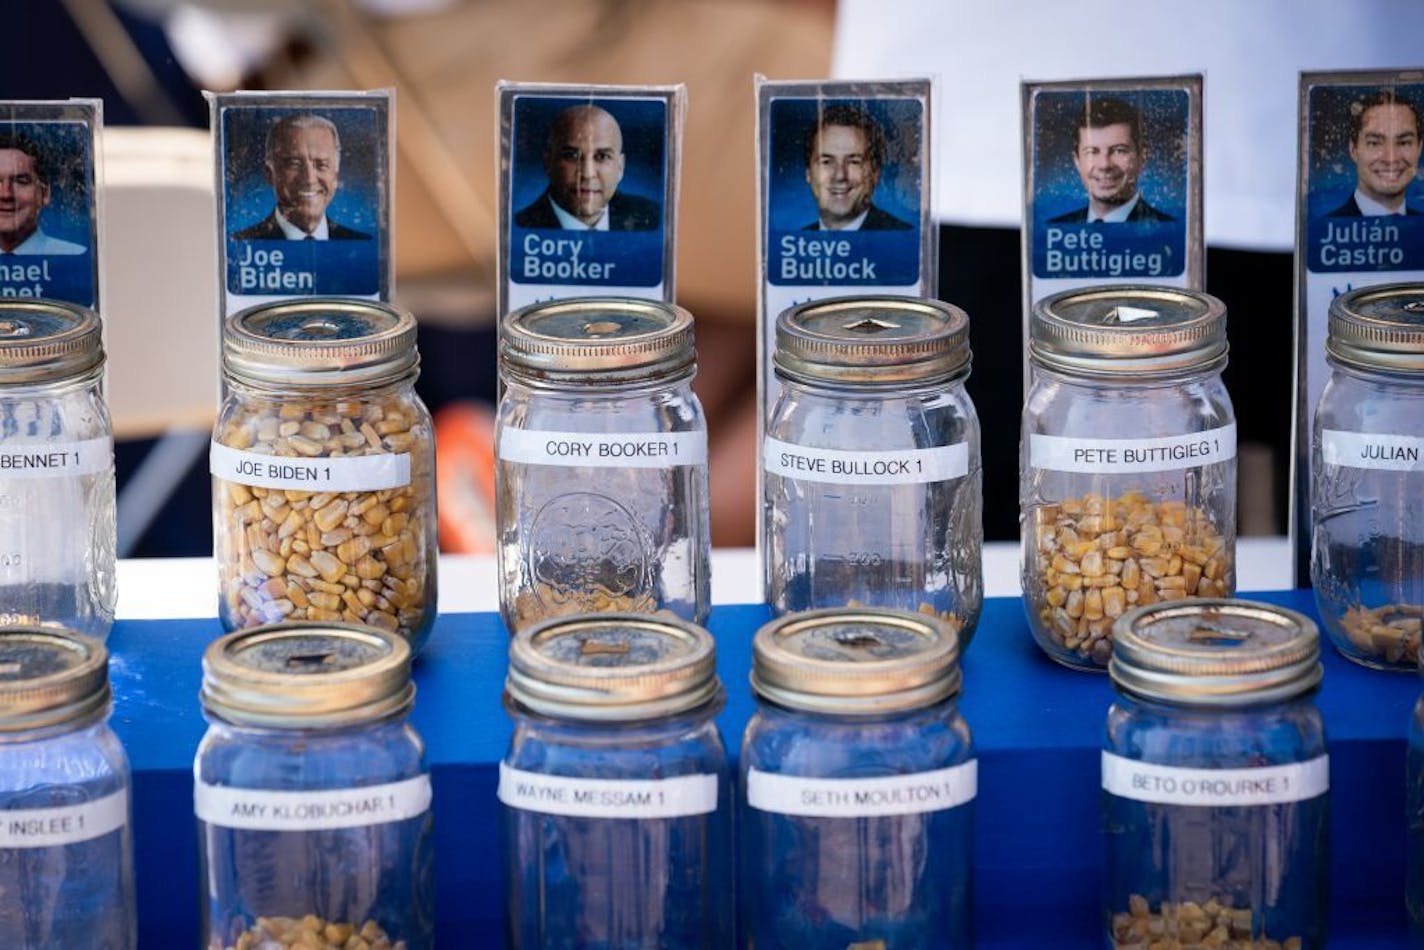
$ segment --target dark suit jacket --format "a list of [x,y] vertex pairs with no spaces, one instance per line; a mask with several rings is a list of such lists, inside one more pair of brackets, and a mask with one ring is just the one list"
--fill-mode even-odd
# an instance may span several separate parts
[[[1363,215],[1356,200],[1354,192],[1351,193],[1347,200],[1339,207],[1328,213],[1327,217],[1362,217]],[[1424,213],[1405,204],[1403,213],[1410,216],[1424,214]]]
[[[1148,222],[1166,222],[1175,221],[1174,217],[1158,210],[1151,206],[1145,199],[1140,197],[1137,203],[1127,218],[1125,223]],[[1088,206],[1086,205],[1079,209],[1050,219],[1048,223],[1085,223],[1088,219]]]
[[[282,240],[287,238],[277,222],[274,212],[256,224],[232,233],[231,238],[238,240]],[[328,218],[328,238],[334,240],[361,239],[369,239],[370,235],[341,225]]]
[[[859,230],[864,231],[889,230],[911,230],[914,226],[872,204],[869,208],[866,217]],[[819,219],[803,227],[802,230],[819,230],[821,224]]]
[[[631,231],[654,230],[662,225],[659,203],[637,195],[616,192],[608,203],[609,231]],[[514,223],[521,228],[557,229],[563,227],[550,205],[551,200],[547,189],[539,198],[515,214]]]

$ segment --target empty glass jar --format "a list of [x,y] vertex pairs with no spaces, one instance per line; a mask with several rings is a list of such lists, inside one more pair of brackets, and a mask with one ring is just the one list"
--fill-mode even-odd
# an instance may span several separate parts
[[1197,596],[1229,596],[1235,589],[1236,430],[1232,406],[1220,376],[1227,360],[1226,311],[1221,301],[1203,293],[1162,287],[1118,286],[1069,291],[1046,298],[1033,307],[1029,347],[1034,378],[1025,403],[1021,443],[1022,591],[1030,630],[1049,657],[1071,667],[1102,670],[1110,659],[1112,620],[1133,607]]
[[104,359],[99,318],[91,311],[58,301],[0,300],[0,625],[53,624],[101,638],[107,637],[114,618],[116,538],[115,476],[112,431],[101,391]]
[[1147,606],[1118,619],[1109,672],[1120,696],[1108,712],[1101,776],[1107,852],[1104,922],[1108,946],[1125,950],[1167,940],[1171,946],[1320,948],[1325,939],[1329,769],[1322,720],[1312,698],[1321,680],[1318,633],[1313,623],[1294,611],[1245,601],[1205,600]]
[[961,683],[955,634],[946,622],[925,615],[893,611],[841,609],[787,615],[761,628],[754,638],[752,682],[759,708],[746,727],[742,748],[741,870],[739,879],[743,936],[747,947],[791,947],[800,950],[844,950],[848,947],[953,950],[971,947],[972,802],[977,790],[977,765],[968,728],[956,707]]
[[1424,411],[1424,284],[1398,284],[1357,289],[1337,296],[1331,303],[1325,355],[1332,371],[1316,408],[1312,436],[1311,498],[1313,534],[1311,576],[1318,608],[1332,642],[1346,657],[1371,667],[1417,670],[1424,611]]
[[207,647],[201,697],[209,727],[199,746],[194,771],[203,894],[202,941],[211,950],[245,950],[273,946],[429,950],[434,937],[430,782],[421,739],[406,720],[415,696],[410,679],[411,650],[404,638],[366,626],[304,624],[255,628],[226,635]]
[[763,448],[763,567],[768,601],[777,612],[861,605],[917,610],[942,617],[960,632],[962,648],[972,635],[982,604],[982,497],[978,418],[963,385],[969,373],[968,319],[962,310],[935,300],[866,297],[833,299],[792,307],[777,318],[774,363],[781,392],[769,416]]
[[696,372],[691,314],[677,306],[644,300],[591,298],[537,304],[512,313],[501,327],[499,366],[503,390],[496,427],[496,510],[501,613],[511,633],[540,620],[577,613],[607,611],[668,612],[696,623],[706,619],[709,603],[710,536],[707,494],[706,423],[690,382]]
[[4,946],[24,950],[83,947],[123,950],[137,946],[130,807],[130,770],[126,754],[107,722],[110,709],[107,651],[99,641],[56,628],[18,627],[0,630],[0,932]]
[[609,614],[560,618],[518,632],[511,644],[505,705],[516,723],[510,749],[500,767],[498,795],[504,807],[508,947],[552,950],[678,947],[720,950],[733,945],[731,778],[714,718],[724,704],[710,634],[693,624],[634,614]]
[[407,312],[367,301],[305,299],[255,307],[227,318],[223,340],[223,374],[228,392],[215,428],[210,455],[213,490],[214,545],[220,583],[220,618],[228,630],[278,622],[360,623],[401,634],[419,650],[435,617],[437,554],[434,482],[434,444],[429,414],[413,389],[419,366],[414,318]]

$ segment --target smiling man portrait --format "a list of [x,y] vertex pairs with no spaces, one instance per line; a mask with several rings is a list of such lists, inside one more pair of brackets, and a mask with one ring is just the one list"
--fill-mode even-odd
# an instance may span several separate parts
[[0,133],[0,255],[72,255],[82,253],[85,249],[82,245],[46,234],[40,226],[40,214],[49,205],[51,198],[49,179],[43,155],[35,142],[25,136]]
[[1141,117],[1137,109],[1119,98],[1089,96],[1084,109],[1078,114],[1074,134],[1073,163],[1088,198],[1084,207],[1050,219],[1050,223],[1097,222],[1109,223],[1174,221],[1173,217],[1150,205],[1140,192],[1139,180],[1147,160]]
[[266,142],[264,168],[265,177],[273,192],[275,207],[266,218],[231,235],[236,240],[319,240],[369,239],[370,235],[332,221],[325,213],[340,184],[341,143],[336,125],[328,119],[312,114],[285,116],[270,127]]
[[523,228],[612,231],[654,230],[661,225],[660,206],[653,200],[619,190],[626,166],[622,131],[614,115],[596,105],[577,105],[560,112],[551,126],[541,159],[547,178],[547,189],[534,201],[515,214],[514,223]]
[[1420,116],[1415,106],[1388,89],[1382,89],[1351,104],[1349,155],[1356,169],[1356,188],[1344,203],[1329,213],[1329,217],[1348,217],[1398,215],[1416,215],[1424,213],[1406,204],[1406,192],[1416,179],[1421,152],[1421,127]]
[[885,163],[886,145],[885,135],[878,122],[862,107],[844,104],[834,104],[821,111],[816,129],[806,144],[806,180],[817,205],[819,219],[804,226],[801,230],[911,230],[911,225],[874,204],[873,199]]

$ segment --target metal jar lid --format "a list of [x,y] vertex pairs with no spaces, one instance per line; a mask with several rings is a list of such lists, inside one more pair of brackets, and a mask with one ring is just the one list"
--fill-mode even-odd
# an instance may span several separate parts
[[958,637],[947,623],[927,614],[864,608],[832,608],[785,615],[759,628],[753,640],[752,688],[760,697],[787,708],[841,715],[871,715],[911,710],[932,705],[958,693],[963,682],[958,663]]
[[204,709],[214,717],[237,725],[297,729],[339,727],[378,721],[404,713],[413,705],[414,686],[411,680],[411,652],[405,638],[377,629],[351,624],[308,624],[290,623],[255,627],[231,633],[211,643],[204,653],[201,698]]
[[1367,369],[1411,373],[1424,372],[1424,283],[1395,283],[1354,289],[1335,297],[1330,304],[1326,353],[1341,363]]
[[0,299],[0,385],[46,383],[82,376],[98,369],[104,363],[100,320],[93,311],[64,302],[42,300]]
[[634,721],[674,715],[695,709],[722,695],[715,669],[715,646],[708,631],[682,620],[631,613],[605,613],[566,616],[524,629],[510,643],[507,694],[518,705],[550,718],[612,722]]
[[861,384],[901,384],[942,380],[966,371],[971,358],[968,336],[969,318],[961,308],[932,299],[884,296],[832,298],[799,305],[782,312],[777,319],[774,365],[778,374],[790,379]]
[[111,695],[108,674],[108,652],[98,640],[62,628],[46,627],[12,627],[0,630],[0,732],[18,732],[84,721],[107,708]]
[[1126,612],[1112,625],[1113,651],[1108,673],[1119,688],[1137,696],[1191,706],[1226,707],[1281,701],[1314,690],[1322,680],[1318,628],[1301,613],[1273,605],[1233,599],[1195,599],[1160,603]]
[[499,358],[502,369],[531,384],[566,383],[589,385],[617,384],[677,376],[692,369],[695,363],[693,317],[687,310],[669,303],[627,298],[579,298],[535,304],[515,311],[506,318],[500,335]]
[[1030,330],[1030,356],[1038,366],[1073,375],[1092,375],[1156,377],[1203,371],[1223,365],[1227,353],[1226,306],[1218,299],[1205,293],[1161,286],[1108,286],[1069,290],[1043,299],[1033,306]]
[[397,380],[414,372],[419,362],[416,346],[416,321],[409,312],[381,303],[340,298],[311,298],[255,306],[228,317],[223,329],[223,372],[232,379],[251,385],[272,387],[378,385]]

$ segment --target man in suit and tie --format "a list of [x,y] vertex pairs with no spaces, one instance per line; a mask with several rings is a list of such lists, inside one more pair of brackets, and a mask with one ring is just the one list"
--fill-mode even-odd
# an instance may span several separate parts
[[1351,105],[1349,154],[1356,167],[1356,188],[1341,206],[1330,212],[1329,217],[1356,217],[1422,213],[1406,204],[1406,192],[1415,180],[1421,153],[1421,125],[1419,112],[1413,104],[1397,96],[1393,89],[1382,89]]
[[554,119],[542,158],[548,181],[547,188],[535,201],[515,213],[514,224],[523,228],[612,231],[654,230],[661,225],[660,205],[655,201],[619,190],[626,166],[621,127],[612,114],[596,105],[577,105],[564,110]]
[[1078,223],[1169,222],[1175,218],[1149,205],[1137,186],[1147,158],[1140,113],[1135,107],[1121,99],[1089,95],[1075,127],[1073,162],[1088,197],[1088,205],[1050,219],[1050,223]]
[[873,204],[872,199],[885,162],[886,143],[884,134],[877,121],[863,108],[847,104],[833,104],[822,110],[816,130],[806,144],[806,179],[818,208],[818,219],[805,226],[802,230],[910,230],[912,225]]
[[281,118],[269,129],[266,144],[264,168],[266,178],[274,193],[275,207],[266,218],[231,235],[236,240],[340,240],[369,239],[370,235],[342,225],[328,218],[325,212],[338,189],[341,154],[340,138],[335,124],[323,117],[312,114],[298,114]]

